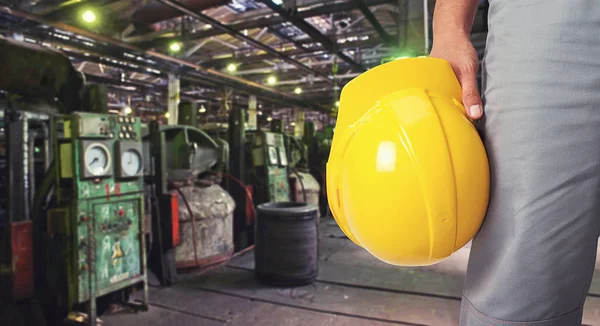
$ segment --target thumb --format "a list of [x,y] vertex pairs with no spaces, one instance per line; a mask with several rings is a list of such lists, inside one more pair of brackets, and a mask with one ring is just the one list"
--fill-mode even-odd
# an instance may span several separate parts
[[477,74],[475,70],[471,72],[461,74],[460,81],[462,88],[463,105],[464,105],[468,116],[472,119],[476,120],[482,117],[483,113],[482,101],[479,92],[477,85]]

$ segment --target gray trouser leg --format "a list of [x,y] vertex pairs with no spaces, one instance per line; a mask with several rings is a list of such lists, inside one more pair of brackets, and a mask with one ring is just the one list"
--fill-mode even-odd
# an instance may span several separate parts
[[584,0],[491,0],[488,43],[484,65],[484,95],[486,115],[481,126],[491,165],[492,185],[489,211],[480,231],[473,242],[466,278],[461,315],[461,326],[513,326],[517,325],[562,326],[581,325],[582,309],[592,278],[600,226],[600,2]]

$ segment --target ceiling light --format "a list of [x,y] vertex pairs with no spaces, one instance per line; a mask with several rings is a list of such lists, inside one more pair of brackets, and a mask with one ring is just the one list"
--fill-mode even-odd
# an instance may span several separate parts
[[269,76],[267,80],[267,83],[270,85],[275,85],[277,81],[277,78],[274,76]]
[[128,107],[125,107],[123,111],[125,115],[130,115],[133,111],[131,107],[127,106]]
[[230,72],[235,72],[237,69],[237,65],[233,63],[232,63],[227,66],[227,70]]
[[178,42],[174,42],[170,44],[169,49],[173,52],[179,52],[181,49],[181,44]]
[[262,111],[258,111],[257,114],[260,116],[262,116],[263,112]]
[[296,123],[295,122],[291,122],[290,125],[292,126],[296,126]]
[[90,10],[87,10],[82,14],[82,18],[84,22],[88,23],[92,23],[96,21],[96,16],[94,12]]
[[302,92],[302,88],[298,87],[296,87],[294,91],[295,94],[301,94]]
[[336,107],[339,107],[340,105],[340,101],[336,101],[335,104]]
[[266,119],[268,122],[272,121],[272,117],[268,116],[270,117],[266,117],[268,118]]
[[170,113],[168,112],[167,111],[164,115],[164,117],[168,119],[169,117],[170,119]]
[[203,104],[199,110],[199,113],[205,113],[206,112],[206,108],[204,106]]

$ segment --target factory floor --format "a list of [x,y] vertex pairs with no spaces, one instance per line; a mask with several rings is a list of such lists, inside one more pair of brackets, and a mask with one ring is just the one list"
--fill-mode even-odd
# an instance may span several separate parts
[[[387,265],[377,260],[345,238],[332,219],[321,221],[320,262],[318,279],[313,285],[296,288],[271,288],[256,282],[253,277],[253,253],[249,252],[232,260],[229,264],[199,275],[187,274],[181,282],[170,288],[150,287],[150,310],[141,314],[121,313],[102,317],[105,326],[131,325],[160,326],[215,325],[305,326],[412,325],[458,325],[461,291],[469,248],[464,248],[447,260],[433,267],[413,268],[400,268]],[[596,265],[597,273],[585,308],[584,325],[600,325],[600,263]]]

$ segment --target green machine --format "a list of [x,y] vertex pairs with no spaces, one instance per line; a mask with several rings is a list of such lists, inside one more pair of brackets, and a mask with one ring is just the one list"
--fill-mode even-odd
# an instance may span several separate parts
[[290,190],[288,176],[288,157],[286,152],[285,139],[283,133],[262,131],[247,132],[248,147],[252,156],[250,162],[252,166],[247,172],[247,179],[253,187],[253,192],[254,202],[256,205],[267,202],[285,202],[290,201]]
[[71,312],[74,306],[88,304],[88,325],[96,325],[96,299],[117,292],[128,294],[135,288],[143,288],[144,294],[142,309],[147,308],[147,285],[144,210],[143,156],[142,151],[141,127],[139,119],[105,114],[75,113],[67,116],[56,118],[52,138],[57,159],[54,168],[56,184],[56,204],[47,213],[47,231],[59,253],[58,266],[53,266],[59,271],[56,301],[67,312]]

